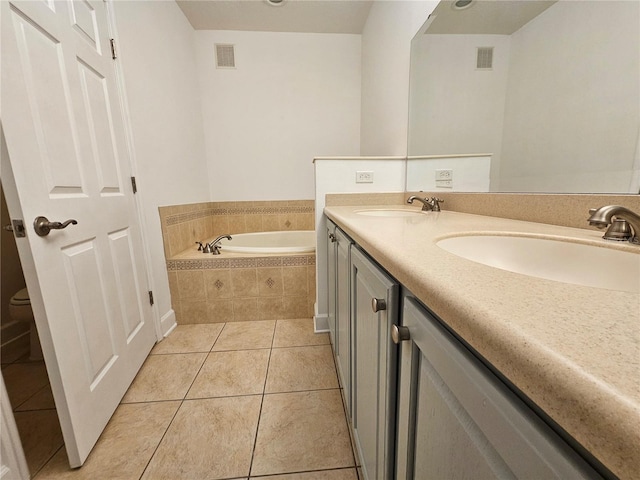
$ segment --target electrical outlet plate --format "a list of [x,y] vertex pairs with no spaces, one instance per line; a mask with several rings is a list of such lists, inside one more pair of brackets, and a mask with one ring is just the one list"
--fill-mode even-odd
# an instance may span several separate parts
[[356,174],[356,183],[373,183],[373,171],[357,171]]
[[436,180],[435,182],[435,186],[438,188],[453,188],[453,184],[452,180]]
[[453,170],[451,169],[436,169],[435,172],[435,179],[436,181],[443,180],[452,180],[453,178]]

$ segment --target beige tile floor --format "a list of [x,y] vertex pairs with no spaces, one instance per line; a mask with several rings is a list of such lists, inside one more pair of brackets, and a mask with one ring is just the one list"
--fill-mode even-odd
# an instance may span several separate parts
[[10,402],[21,439],[30,471],[36,472],[41,469],[44,465],[63,445],[62,435],[45,366],[43,361],[32,361],[28,360],[29,348],[29,338],[27,336],[7,347],[3,347],[0,353],[2,361],[2,373]]
[[[314,334],[312,319],[216,324],[180,325],[167,339],[155,346],[83,467],[75,470],[69,469],[64,448],[59,447],[52,459],[37,468],[36,479],[136,479],[199,480],[260,478],[274,480],[357,480],[358,476],[331,350],[327,334]],[[22,403],[39,400],[32,395]]]

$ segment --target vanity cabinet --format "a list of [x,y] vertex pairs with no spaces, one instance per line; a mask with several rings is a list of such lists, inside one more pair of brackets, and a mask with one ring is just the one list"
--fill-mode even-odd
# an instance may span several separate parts
[[397,321],[399,300],[399,284],[392,278],[357,247],[351,247],[352,316],[352,422],[355,444],[359,454],[364,478],[369,479],[393,479],[395,441],[395,416],[397,349],[390,336],[391,325]]
[[332,336],[338,370],[363,476],[366,480],[491,479],[609,479],[617,478],[573,440],[561,431],[476,352],[447,327],[446,322],[433,315],[425,305],[395,280],[366,252],[333,223],[328,222],[328,234],[333,233],[333,253],[329,252],[330,301],[335,313],[335,332]]
[[602,477],[543,421],[484,364],[414,298],[407,294],[403,299],[402,332],[409,339],[402,342],[399,364],[398,415],[398,442],[396,479],[522,478],[543,479],[593,479]]
[[351,250],[352,240],[339,228],[327,220],[328,248],[328,315],[330,335],[336,360],[336,365],[340,382],[343,389],[345,403],[348,415],[351,416],[351,295],[351,280],[350,276]]

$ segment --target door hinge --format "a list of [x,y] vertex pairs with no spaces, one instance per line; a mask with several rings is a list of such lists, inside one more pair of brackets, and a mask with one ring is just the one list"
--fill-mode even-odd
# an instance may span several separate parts
[[154,305],[154,303],[153,292],[151,291],[148,292],[149,297],[150,305]]
[[115,60],[117,57],[116,43],[115,39],[111,38],[110,41],[110,43],[112,58],[113,59]]
[[131,178],[132,189],[134,194],[138,193],[137,192],[137,188],[136,179],[133,175]]

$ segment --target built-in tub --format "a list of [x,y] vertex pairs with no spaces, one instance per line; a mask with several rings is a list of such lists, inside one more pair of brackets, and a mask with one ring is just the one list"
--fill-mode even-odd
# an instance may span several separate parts
[[275,231],[273,232],[245,233],[232,235],[232,240],[222,239],[220,244],[222,253],[243,253],[266,254],[306,253],[315,251],[316,238],[315,231]]
[[[231,232],[232,240],[223,239],[220,254],[203,253],[194,245],[174,256],[167,261],[172,303],[179,324],[311,318],[314,314],[315,292],[315,231],[283,231],[235,234]],[[211,242],[215,237],[202,240]]]

